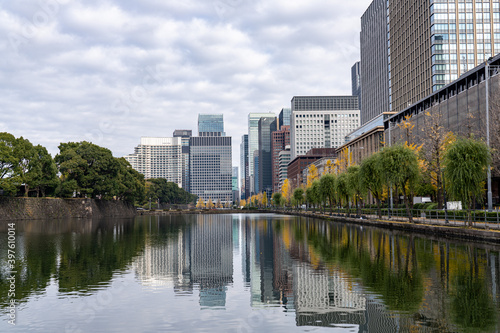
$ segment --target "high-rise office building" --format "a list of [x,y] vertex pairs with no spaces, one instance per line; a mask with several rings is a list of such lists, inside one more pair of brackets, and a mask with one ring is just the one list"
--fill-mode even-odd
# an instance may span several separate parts
[[360,61],[357,61],[351,68],[351,77],[352,95],[358,97],[358,106],[361,110],[361,80],[360,65]]
[[249,147],[248,146],[248,134],[244,134],[242,137],[242,141],[240,145],[240,173],[241,195],[241,199],[249,199],[249,191],[250,189],[248,173],[249,164],[248,151]]
[[223,203],[232,201],[232,146],[231,137],[225,137],[222,115],[200,114],[198,122],[199,126],[198,130],[200,137],[190,137],[190,193],[194,194],[206,201],[210,199],[214,202],[219,200]]
[[134,149],[134,153],[124,157],[131,165],[135,170],[144,175],[146,179],[155,178],[164,178],[171,182],[176,183],[179,187],[183,187],[182,166],[183,162],[182,147],[182,139],[178,137],[177,138],[159,137],[141,137],[140,144]]
[[389,100],[389,84],[387,44],[387,13],[386,0],[374,0],[370,5],[361,18],[360,49],[361,59],[360,64],[361,86],[362,84],[360,113],[361,125],[363,125],[383,112],[390,111]]
[[249,170],[248,174],[249,180],[250,185],[249,194],[252,195],[257,193],[254,187],[255,181],[259,179],[255,179],[254,160],[254,152],[258,150],[258,122],[261,117],[273,117],[277,116],[273,113],[250,113],[248,116],[248,152]]
[[276,131],[277,127],[277,117],[261,117],[258,124],[259,144],[259,165],[258,169],[259,187],[260,192],[266,192],[269,198],[273,191],[272,174],[272,148],[271,150],[272,142],[272,132]]
[[182,181],[183,189],[189,192],[189,182],[190,184],[189,175],[189,139],[192,135],[192,130],[175,130],[173,133],[173,137],[180,137],[182,144],[182,154],[183,158],[182,165]]
[[238,167],[233,167],[232,170],[232,202],[234,203],[239,202],[240,198],[239,191],[239,187],[238,180],[239,176]]
[[[435,0],[430,3],[407,0],[396,1],[392,0],[387,1],[375,0],[362,18],[361,48],[362,84],[363,90],[362,95],[376,89],[370,85],[363,69],[366,66],[373,66],[377,72],[385,72],[381,67],[387,67],[389,110],[373,110],[375,116],[385,111],[400,111],[417,102],[451,82],[500,51],[500,2],[491,0],[482,1],[442,0]],[[374,27],[375,35],[371,42],[365,43],[364,34],[370,34],[370,26]],[[386,48],[387,60],[383,59],[383,51],[374,53],[372,49]],[[367,15],[373,5],[377,15]],[[365,96],[362,100],[363,110],[370,105],[364,105]],[[364,65],[363,61],[368,58],[369,62]],[[363,117],[363,123],[370,120]],[[375,48],[372,43],[380,43]]]
[[284,150],[283,150],[279,152],[278,161],[278,172],[279,184],[278,189],[277,191],[281,190],[282,186],[284,182],[288,177],[287,168],[288,170],[288,165],[290,161],[290,145],[286,145]]
[[223,118],[223,114],[198,114],[198,128],[199,136],[225,136]]
[[280,153],[288,146],[289,150],[290,144],[290,126],[282,126],[281,129],[272,133],[272,166],[273,188],[273,192],[278,192],[280,188],[280,176],[279,174],[280,170],[279,163]]
[[190,137],[190,193],[194,194],[203,199],[206,203],[210,198],[214,203],[218,200],[224,203],[232,200],[232,156],[231,137],[219,136],[214,136],[210,137],[206,136],[200,137]]
[[283,108],[280,112],[278,118],[279,119],[278,130],[281,129],[282,126],[290,126],[290,121],[291,109],[289,108]]
[[292,98],[292,110],[290,134],[291,148],[291,159],[304,154],[312,148],[337,148],[343,144],[346,135],[355,129],[360,125],[360,113],[358,107],[358,98],[355,96],[296,96]]

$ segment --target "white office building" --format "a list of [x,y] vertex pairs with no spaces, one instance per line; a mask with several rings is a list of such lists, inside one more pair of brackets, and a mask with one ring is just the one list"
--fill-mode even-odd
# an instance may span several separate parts
[[134,149],[134,153],[124,157],[131,165],[135,170],[144,175],[146,179],[157,178],[164,178],[171,182],[176,183],[179,187],[183,187],[182,178],[182,167],[183,163],[182,146],[182,137],[171,138],[167,137],[141,137],[140,144]]
[[291,160],[298,156],[303,155],[312,148],[337,148],[344,144],[344,140],[345,136],[360,126],[360,113],[358,105],[358,96],[295,96],[292,100],[292,110],[290,134],[291,146]]

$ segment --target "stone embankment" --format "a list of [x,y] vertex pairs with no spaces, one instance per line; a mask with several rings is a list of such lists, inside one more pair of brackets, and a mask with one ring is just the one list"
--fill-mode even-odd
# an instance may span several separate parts
[[349,223],[402,231],[422,234],[431,237],[441,237],[453,239],[463,239],[475,241],[500,244],[500,225],[491,225],[485,226],[484,223],[477,223],[473,228],[468,228],[463,225],[450,225],[443,222],[439,222],[432,224],[401,222],[402,221],[381,220],[374,218],[366,218],[364,219],[341,216],[330,216],[328,213],[326,214],[307,212],[287,211],[272,211],[273,213],[300,216],[315,218],[334,222]]
[[114,201],[86,199],[34,198],[0,198],[0,221],[46,219],[77,218],[123,217],[131,217],[136,215],[136,211],[133,206],[121,201]]

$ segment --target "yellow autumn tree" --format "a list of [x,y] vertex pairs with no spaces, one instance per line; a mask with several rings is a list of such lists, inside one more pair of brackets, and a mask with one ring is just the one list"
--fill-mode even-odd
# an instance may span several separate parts
[[291,188],[288,177],[287,179],[284,180],[281,190],[282,197],[286,200],[286,203],[289,203],[290,201],[292,190],[291,192]]
[[245,199],[242,199],[240,202],[240,207],[243,206],[241,207],[245,207],[247,204]]
[[315,180],[319,179],[318,171],[317,167],[313,164],[311,164],[308,169],[307,182],[307,188],[309,188]]
[[259,206],[262,206],[263,204],[263,195],[264,194],[261,193],[257,194],[257,201]]
[[348,167],[352,165],[352,153],[349,149],[348,147],[343,147],[338,154],[336,166],[337,166],[337,173],[340,174],[346,171]]
[[200,197],[198,200],[197,205],[196,203],[196,208],[203,209],[201,208],[205,208],[205,204],[202,198]]
[[216,208],[223,208],[222,204],[220,200],[221,199],[217,199],[216,206]]
[[206,207],[210,209],[214,208],[214,205],[211,198],[209,197],[208,203],[207,203]]
[[323,175],[327,174],[331,174],[335,172],[336,166],[335,161],[336,163],[336,160],[332,162],[332,160],[328,159],[330,160],[327,160],[324,170]]
[[268,203],[267,193],[265,191],[262,195],[262,205],[265,207],[267,207]]

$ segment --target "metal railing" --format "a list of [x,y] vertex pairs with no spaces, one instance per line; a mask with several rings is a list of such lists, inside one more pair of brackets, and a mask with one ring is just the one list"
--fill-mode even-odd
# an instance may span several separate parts
[[[415,223],[424,224],[437,225],[468,226],[468,210],[463,210],[411,209],[412,216]],[[377,208],[361,208],[358,213],[357,208],[353,207],[351,209],[335,207],[331,213],[329,208],[310,208],[303,210],[298,208],[298,211],[306,212],[321,215],[343,217],[371,219],[378,219],[378,212]],[[470,210],[471,220],[474,227],[488,229],[495,229],[500,230],[500,210],[497,206],[491,213],[486,210]],[[392,209],[382,208],[382,219],[385,220],[405,222],[409,221],[406,208],[401,207]],[[297,208],[292,210],[297,211]]]

